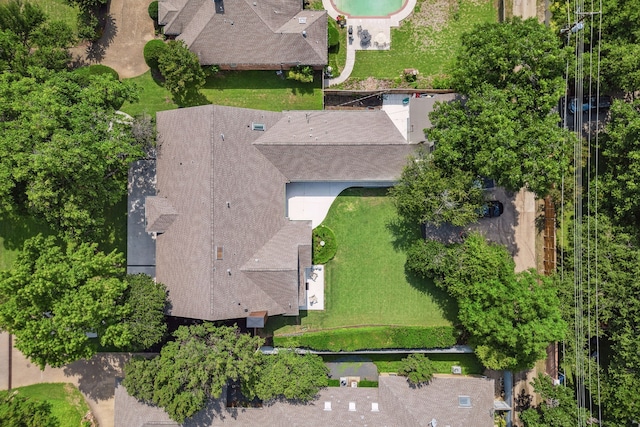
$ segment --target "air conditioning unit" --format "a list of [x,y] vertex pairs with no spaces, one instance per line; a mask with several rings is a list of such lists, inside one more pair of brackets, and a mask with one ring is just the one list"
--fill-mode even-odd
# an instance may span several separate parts
[[452,366],[452,374],[462,375],[462,370],[461,366]]

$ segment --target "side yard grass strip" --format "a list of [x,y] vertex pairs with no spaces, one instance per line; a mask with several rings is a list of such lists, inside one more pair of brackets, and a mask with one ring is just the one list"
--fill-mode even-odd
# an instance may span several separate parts
[[449,326],[429,327],[404,327],[383,326],[375,327],[350,328],[312,332],[290,336],[274,336],[274,347],[293,347],[306,348],[321,351],[347,351],[395,348],[404,349],[427,348],[449,348],[457,343],[457,333],[454,327]]

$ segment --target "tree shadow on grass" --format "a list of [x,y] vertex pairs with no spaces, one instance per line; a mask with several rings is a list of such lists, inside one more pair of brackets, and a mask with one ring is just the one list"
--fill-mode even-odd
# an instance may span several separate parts
[[5,215],[0,217],[0,236],[3,240],[3,248],[7,250],[22,250],[25,240],[30,239],[40,233],[46,236],[56,234],[45,222],[28,215],[16,215]]
[[389,221],[386,225],[387,230],[391,233],[393,238],[392,243],[394,250],[399,251],[406,251],[418,241],[421,239],[419,224],[413,223],[399,217],[395,217]]
[[454,325],[458,324],[458,320],[457,315],[459,311],[457,301],[444,290],[437,287],[435,283],[431,280],[423,278],[405,268],[405,276],[408,283],[413,287],[423,293],[429,295],[432,299],[441,309],[443,317],[452,324]]
[[196,89],[189,89],[183,94],[173,96],[173,100],[180,108],[187,107],[191,107],[212,104],[206,97],[203,93]]

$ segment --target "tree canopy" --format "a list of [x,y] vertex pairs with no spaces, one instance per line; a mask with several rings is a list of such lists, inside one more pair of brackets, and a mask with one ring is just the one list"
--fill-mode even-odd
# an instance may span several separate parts
[[515,370],[532,368],[536,361],[545,357],[548,344],[562,339],[566,331],[566,324],[561,317],[556,287],[551,280],[538,274],[533,270],[515,273],[513,259],[503,246],[488,243],[481,234],[471,233],[462,244],[447,246],[438,242],[418,242],[407,254],[407,269],[425,277],[431,278],[457,300],[459,308],[458,318],[461,324],[471,335],[470,342],[475,348],[476,355],[487,368],[499,370],[506,369]]
[[458,226],[462,226],[476,221],[478,217],[478,212],[483,202],[483,190],[473,183],[478,178],[471,173],[458,170],[448,173],[435,165],[431,155],[422,150],[414,157],[410,158],[408,163],[403,170],[400,180],[395,186],[390,189],[398,214],[407,221],[418,224],[429,222],[438,225],[444,223],[448,223]]
[[0,71],[6,71],[23,75],[28,75],[30,67],[42,67],[52,70],[64,70],[71,57],[67,49],[72,46],[75,38],[72,31],[66,24],[56,21],[50,21],[40,5],[34,3],[12,0],[5,4],[0,4]]
[[567,55],[556,35],[533,18],[525,21],[515,18],[506,22],[481,25],[463,36],[461,50],[458,55],[453,80],[453,87],[466,96],[461,99],[439,104],[430,116],[433,126],[427,133],[430,140],[435,141],[434,163],[449,175],[461,170],[474,176],[493,177],[499,185],[513,191],[526,187],[544,197],[568,170],[570,164],[568,155],[571,139],[569,133],[558,126],[559,116],[551,111],[564,92],[564,72]]
[[187,327],[181,326],[174,334],[175,340],[164,345],[159,356],[149,360],[140,358],[134,359],[125,366],[125,377],[123,384],[129,394],[140,400],[155,404],[165,409],[171,418],[180,423],[205,407],[207,400],[212,397],[219,397],[228,380],[251,381],[254,366],[261,355],[259,348],[263,342],[261,338],[243,334],[235,327],[217,327],[210,323]]
[[305,401],[312,400],[317,394],[319,389],[328,385],[328,369],[320,356],[308,353],[304,355],[300,355],[291,350],[281,350],[276,354],[264,356],[261,363],[254,372],[255,378],[255,395],[262,400],[268,400],[276,398]]
[[[16,335],[15,347],[42,369],[47,365],[58,367],[76,360],[93,356],[97,349],[97,344],[125,349],[144,349],[158,342],[163,336],[166,327],[163,321],[163,310],[166,304],[166,292],[163,285],[153,283],[150,277],[134,276],[125,279],[123,256],[114,251],[108,254],[97,251],[97,244],[68,242],[65,247],[58,246],[54,236],[46,238],[39,235],[26,241],[23,250],[19,255],[12,270],[0,272],[0,328]],[[97,333],[98,340],[91,339],[87,333]]]
[[525,427],[569,427],[580,425],[580,420],[585,419],[585,412],[583,408],[579,409],[572,389],[564,386],[554,386],[550,377],[541,373],[530,383],[534,388],[535,393],[539,394],[541,398],[541,403],[534,408],[527,409],[520,414],[520,418]]
[[22,396],[16,391],[0,391],[0,418],[4,427],[58,427],[60,424],[58,418],[51,413],[51,403],[44,401],[39,401]]
[[429,358],[424,353],[415,353],[409,355],[401,361],[401,365],[398,371],[398,374],[406,376],[409,383],[413,385],[418,385],[425,384],[431,381],[433,377],[433,374],[437,372],[437,370]]
[[119,202],[125,193],[129,163],[143,156],[143,149],[132,136],[130,125],[114,112],[124,101],[135,99],[135,90],[130,84],[114,80],[110,75],[82,76],[67,72],[53,73],[41,69],[36,76],[22,77],[7,73],[0,75],[0,150],[0,214],[27,212],[45,221],[55,230],[73,237],[85,237],[98,235],[104,222],[104,208]]
[[187,106],[198,100],[201,96],[199,90],[205,85],[205,74],[199,62],[199,58],[195,53],[191,52],[183,41],[179,40],[177,41],[173,40],[166,43],[165,47],[161,51],[157,60],[159,70],[165,79],[164,87],[171,93],[174,100],[178,105]]

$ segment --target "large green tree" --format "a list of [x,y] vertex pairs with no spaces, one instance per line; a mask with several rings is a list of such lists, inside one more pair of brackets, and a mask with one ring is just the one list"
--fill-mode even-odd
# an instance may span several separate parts
[[165,409],[171,418],[180,423],[205,407],[207,400],[211,397],[220,397],[223,388],[230,379],[249,382],[253,379],[253,371],[261,355],[259,349],[264,340],[244,334],[234,327],[217,327],[210,323],[187,327],[181,326],[174,334],[175,340],[168,343],[162,348],[160,355],[152,359],[134,359],[125,366],[125,377],[123,384],[129,394],[140,400],[155,404]]
[[276,354],[264,356],[261,364],[255,371],[255,393],[259,399],[266,400],[283,397],[292,400],[306,401],[311,400],[317,395],[319,389],[328,385],[328,369],[320,356],[311,354],[299,355],[293,351],[281,350]]
[[66,72],[54,73],[39,69],[37,75],[30,77],[20,77],[9,73],[0,74],[0,187],[0,214],[21,213],[26,212],[44,220],[56,230],[75,237],[83,237],[100,235],[104,220],[104,208],[119,202],[126,193],[127,172],[130,162],[144,156],[143,149],[132,135],[130,125],[114,112],[126,100],[135,99],[135,90],[130,84],[118,81],[107,75],[85,77]]
[[86,336],[88,332],[97,332],[101,344],[122,347],[128,345],[131,339],[129,328],[119,321],[131,310],[124,303],[123,295],[127,284],[122,280],[124,259],[121,255],[114,252],[107,254],[96,251],[96,244],[68,244],[65,249],[58,246],[53,237],[45,238],[40,235],[26,241],[11,271],[2,272],[0,276],[0,328],[14,334],[16,338],[15,346],[42,370],[47,365],[58,367],[81,358],[89,358],[96,352],[95,344]]
[[536,394],[540,395],[540,403],[536,407],[525,410],[519,416],[525,427],[572,427],[580,424],[581,420],[585,420],[585,411],[583,407],[579,409],[576,400],[573,389],[563,386],[565,385],[554,386],[550,377],[540,373],[531,383]]
[[56,21],[49,21],[41,6],[36,3],[24,2],[17,0],[12,0],[5,4],[0,4],[0,70],[27,75],[30,67],[42,67],[53,70],[64,70],[71,58],[67,49],[72,46],[75,37],[72,31],[66,24]]
[[[166,332],[164,320],[164,310],[167,303],[165,285],[155,283],[148,275],[124,276],[124,257],[114,251],[107,254],[98,251],[96,244],[70,242],[64,247],[59,246],[54,237],[45,238],[39,235],[26,241],[23,250],[19,255],[11,271],[0,272],[0,328],[16,335],[16,347],[43,370],[46,365],[57,367],[95,354],[98,344],[129,350],[140,350],[148,348],[161,340]],[[98,339],[91,339],[87,333],[97,333]]]
[[420,275],[431,278],[457,300],[459,308],[458,318],[461,324],[470,334],[470,342],[475,348],[476,355],[487,368],[499,370],[505,369],[516,370],[531,368],[539,360],[545,357],[548,344],[562,339],[566,331],[566,324],[561,317],[556,287],[550,279],[539,275],[533,270],[516,273],[513,259],[505,247],[489,243],[479,233],[471,233],[463,243],[449,246],[436,242],[418,242],[408,253],[407,268]]
[[571,146],[568,132],[558,127],[559,117],[552,110],[564,92],[564,72],[568,55],[557,35],[533,18],[525,21],[515,18],[505,22],[480,25],[464,35],[452,81],[455,89],[465,95],[462,99],[439,104],[431,116],[433,127],[427,131],[430,140],[436,141],[434,156],[436,165],[450,175],[458,169],[476,175],[494,178],[498,184],[514,191],[527,187],[539,196],[545,196],[567,171],[570,163],[567,154]]
[[438,225],[444,223],[448,223],[458,226],[462,226],[476,221],[478,217],[478,212],[483,202],[483,190],[473,184],[477,178],[471,173],[457,169],[453,171],[445,171],[434,164],[431,155],[422,150],[414,157],[410,158],[408,163],[403,170],[400,180],[390,191],[399,215],[408,221],[419,224],[428,222]]
[[198,91],[205,85],[205,74],[199,62],[199,58],[195,53],[191,52],[183,41],[179,40],[173,40],[168,42],[158,57],[158,67],[165,80],[164,84],[171,94],[174,100],[178,105],[187,106],[196,102],[201,95]]

